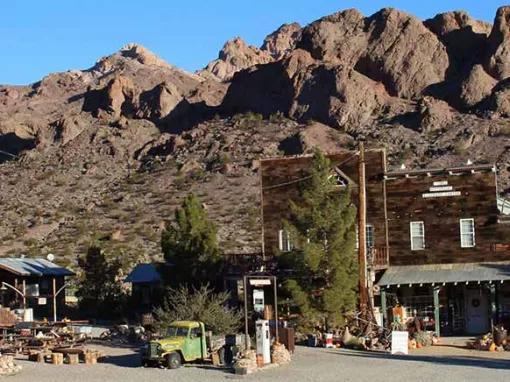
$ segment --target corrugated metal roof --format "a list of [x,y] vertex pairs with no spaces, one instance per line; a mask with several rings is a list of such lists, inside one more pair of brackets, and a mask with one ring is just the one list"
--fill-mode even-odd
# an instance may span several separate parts
[[381,286],[416,284],[447,283],[464,282],[493,281],[510,280],[510,262],[489,262],[485,263],[445,264],[410,265],[408,266],[390,266],[385,272],[377,284]]
[[75,273],[63,267],[61,267],[43,258],[0,258],[0,268],[4,269],[10,272],[23,276],[70,276],[75,275]]
[[157,283],[162,281],[161,276],[159,272],[156,264],[146,263],[142,264],[138,264],[125,279],[125,282],[138,283]]

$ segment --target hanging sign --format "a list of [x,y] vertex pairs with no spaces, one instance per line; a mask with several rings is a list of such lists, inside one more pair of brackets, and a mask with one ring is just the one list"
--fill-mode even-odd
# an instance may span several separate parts
[[258,286],[271,285],[271,280],[269,279],[250,279],[249,281],[250,285],[254,286]]

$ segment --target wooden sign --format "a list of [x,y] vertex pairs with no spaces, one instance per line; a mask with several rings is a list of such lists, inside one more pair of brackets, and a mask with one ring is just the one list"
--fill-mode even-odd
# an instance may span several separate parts
[[409,335],[407,331],[392,331],[391,340],[391,354],[403,354],[407,355],[408,353],[408,339]]

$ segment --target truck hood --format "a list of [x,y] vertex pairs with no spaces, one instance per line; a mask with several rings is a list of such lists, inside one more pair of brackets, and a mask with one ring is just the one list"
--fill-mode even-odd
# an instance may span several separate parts
[[160,340],[153,342],[156,342],[160,344],[162,349],[167,350],[171,350],[173,349],[182,347],[185,341],[185,337],[167,337]]

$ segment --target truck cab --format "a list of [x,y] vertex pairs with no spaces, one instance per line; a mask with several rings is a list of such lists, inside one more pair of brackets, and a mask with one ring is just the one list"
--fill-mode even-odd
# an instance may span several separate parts
[[165,337],[159,340],[150,342],[141,349],[142,361],[142,365],[146,366],[152,364],[164,363],[169,368],[174,369],[180,367],[183,362],[188,362],[198,360],[205,360],[208,356],[208,351],[205,332],[205,327],[202,322],[194,321],[176,321],[171,323],[167,329]]

